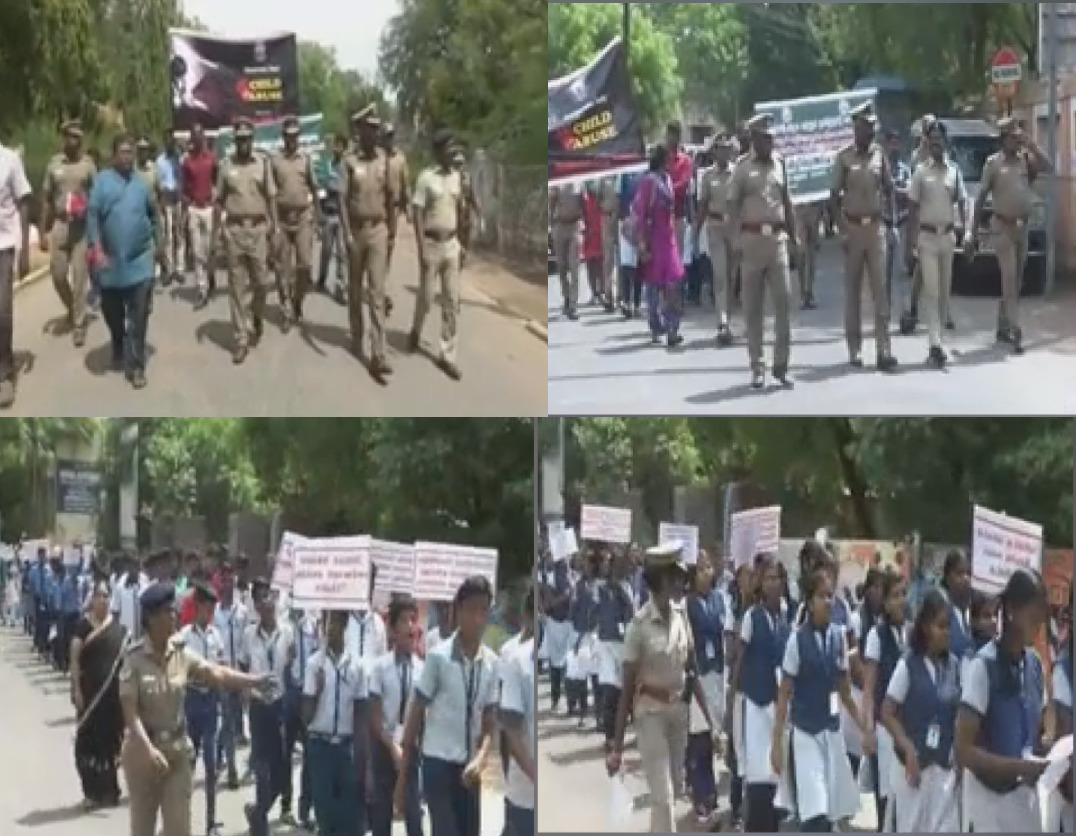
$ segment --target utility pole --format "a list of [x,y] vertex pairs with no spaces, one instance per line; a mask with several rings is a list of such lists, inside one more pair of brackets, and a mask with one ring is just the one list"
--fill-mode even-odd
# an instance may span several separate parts
[[622,40],[625,58],[626,64],[630,57],[630,38],[631,16],[631,3],[626,2],[622,4]]
[[1056,273],[1057,245],[1058,183],[1057,161],[1058,157],[1058,105],[1060,21],[1055,3],[1042,3],[1041,25],[1045,26],[1046,59],[1048,70],[1047,154],[1051,167],[1047,185],[1046,220],[1047,230],[1047,246],[1044,288],[1044,296],[1049,296],[1054,289]]

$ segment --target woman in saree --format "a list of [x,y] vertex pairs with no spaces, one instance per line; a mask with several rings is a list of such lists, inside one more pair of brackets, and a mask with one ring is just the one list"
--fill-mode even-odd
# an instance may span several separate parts
[[76,628],[71,647],[71,668],[72,700],[76,709],[78,724],[75,745],[75,759],[83,790],[84,804],[87,810],[117,805],[121,796],[117,777],[118,759],[123,738],[124,725],[118,690],[118,675],[127,641],[127,631],[110,613],[110,591],[107,581],[98,580],[93,587],[87,609]]
[[656,343],[664,336],[670,349],[682,344],[684,338],[680,335],[681,303],[680,284],[685,274],[677,240],[673,214],[674,198],[672,183],[668,170],[668,151],[663,145],[657,145],[651,154],[648,174],[640,183],[633,203],[632,212],[638,244],[639,268],[646,295],[652,339]]

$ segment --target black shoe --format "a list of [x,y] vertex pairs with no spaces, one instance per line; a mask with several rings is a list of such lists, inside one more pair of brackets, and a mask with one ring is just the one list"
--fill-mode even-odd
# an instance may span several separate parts
[[1022,331],[1019,327],[1010,329],[1010,337],[1013,348],[1014,354],[1021,355],[1024,353],[1024,348],[1022,342]]
[[573,308],[567,312],[567,318],[571,321],[576,321],[580,318],[577,310]]
[[946,322],[945,326],[946,330],[952,331],[956,329],[955,323],[950,317]]
[[110,361],[110,370],[114,372],[119,372],[125,370],[125,358],[122,349],[118,351],[113,350]]
[[999,343],[1011,343],[1012,339],[1010,331],[1007,327],[999,327],[996,333],[996,341]]
[[209,292],[205,290],[199,292],[192,309],[196,311],[204,309],[209,304]]
[[902,335],[907,336],[913,335],[918,324],[917,315],[913,312],[907,312],[901,315],[899,328]]
[[878,370],[884,373],[889,373],[894,371],[898,366],[898,361],[891,355],[881,355],[877,361],[877,366]]
[[716,340],[718,348],[727,348],[732,346],[734,342],[734,336],[729,327],[726,325],[720,327]]
[[772,373],[774,378],[785,387],[792,386],[788,376],[789,371],[787,367],[781,366],[774,366]]
[[751,382],[751,386],[753,389],[760,390],[764,388],[765,384],[765,374],[761,371],[756,371],[752,373]]
[[233,791],[238,790],[240,783],[237,772],[234,770],[230,770],[227,776],[226,785],[228,789]]
[[285,315],[282,320],[281,325],[281,332],[286,334],[291,330],[293,323],[292,317],[288,315]]
[[239,346],[233,351],[232,360],[233,364],[240,365],[246,360],[249,354],[249,348],[246,346]]
[[667,347],[671,349],[677,348],[683,344],[684,340],[683,336],[678,333],[669,333],[666,338]]
[[944,350],[940,346],[935,346],[930,349],[928,359],[928,363],[936,368],[940,370],[945,368],[948,359]]
[[861,355],[857,352],[850,355],[850,359],[849,362],[851,367],[858,369],[862,369],[864,365]]

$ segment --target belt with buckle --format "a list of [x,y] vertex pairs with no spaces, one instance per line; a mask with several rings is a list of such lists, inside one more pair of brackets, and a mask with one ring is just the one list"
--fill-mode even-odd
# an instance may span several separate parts
[[873,214],[860,216],[847,213],[845,213],[846,219],[855,226],[866,227],[872,225],[880,220],[880,215]]
[[363,228],[376,226],[386,222],[384,217],[365,217],[354,215],[349,217],[349,222],[354,226]]
[[267,223],[267,217],[263,215],[237,215],[229,214],[227,217],[227,223],[231,225],[238,225],[247,227],[261,225]]
[[718,213],[709,213],[708,218],[709,221],[724,222],[729,218],[726,214]]
[[944,226],[938,226],[927,224],[920,224],[920,230],[928,233],[940,235],[944,235],[954,232],[955,227],[952,223]]
[[784,231],[784,224],[780,223],[775,224],[769,223],[756,224],[752,223],[742,223],[740,229],[744,232],[758,234],[769,237]]
[[449,241],[456,237],[456,231],[443,231],[425,230],[423,236],[438,243],[444,243]]
[[1026,225],[1028,219],[1019,217],[1010,217],[995,212],[992,216],[1006,224],[1020,228]]
[[340,745],[340,744],[351,740],[351,735],[333,735],[316,732],[308,732],[308,737],[312,739],[328,743],[332,745]]
[[308,206],[297,208],[280,208],[279,213],[282,220],[289,223],[299,221],[309,211],[310,207]]

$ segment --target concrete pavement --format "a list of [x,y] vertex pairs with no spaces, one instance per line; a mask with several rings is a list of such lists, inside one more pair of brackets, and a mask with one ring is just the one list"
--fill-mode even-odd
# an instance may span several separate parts
[[[645,318],[631,321],[594,307],[582,307],[580,320],[572,323],[562,316],[559,280],[549,278],[549,414],[741,414],[800,415],[804,414],[887,415],[911,413],[937,415],[1072,414],[1076,407],[1076,295],[1061,288],[1051,302],[1023,299],[1022,316],[1026,354],[1019,358],[994,344],[998,301],[955,297],[951,306],[957,329],[946,334],[951,363],[944,373],[926,367],[928,342],[922,325],[913,337],[893,336],[893,352],[902,365],[896,374],[887,377],[871,369],[875,358],[870,300],[863,304],[865,370],[850,368],[843,330],[843,280],[838,243],[829,240],[822,245],[816,291],[818,310],[793,312],[792,376],[796,386],[786,391],[770,380],[763,391],[751,390],[742,311],[734,311],[735,346],[724,350],[715,348],[716,323],[712,304],[688,308],[682,332],[686,340],[678,351],[652,345]],[[909,293],[909,282],[901,280],[893,308],[898,311]],[[766,357],[772,359],[772,318],[767,318]],[[590,298],[582,279],[580,300]]]
[[[125,803],[118,809],[84,814],[80,808],[81,794],[73,757],[73,711],[69,701],[67,680],[37,662],[21,632],[0,627],[0,686],[4,695],[0,715],[0,739],[8,755],[0,760],[0,832],[6,836],[29,834],[36,836],[119,836],[128,832],[129,820]],[[253,786],[249,781],[236,792],[225,790],[218,793],[218,817],[223,823],[220,836],[243,836],[247,833],[243,813],[243,803],[253,800]],[[499,836],[503,825],[503,797],[499,787],[482,793],[482,836]],[[192,800],[196,834],[205,814],[200,767]],[[273,836],[304,836],[308,832],[275,823],[272,828]],[[402,836],[406,832],[401,821],[393,826],[393,836]]]
[[[537,817],[538,831],[548,833],[584,832],[600,833],[609,831],[608,814],[611,786],[606,770],[602,736],[594,731],[593,721],[588,721],[584,729],[577,728],[577,720],[565,717],[562,710],[556,717],[551,713],[548,678],[542,677],[538,683],[538,772]],[[632,814],[621,832],[649,832],[649,811],[648,790],[630,733],[622,765],[625,783],[634,800]],[[860,812],[851,823],[853,832],[871,832],[876,822],[873,796],[865,794],[861,798]],[[681,799],[677,806],[677,832],[698,832],[699,828],[688,800]],[[719,758],[719,809],[725,822],[729,811],[729,776]],[[714,825],[714,832],[721,832],[722,825]]]
[[459,357],[463,380],[453,382],[433,362],[439,351],[440,309],[436,306],[426,321],[422,353],[408,356],[405,349],[417,292],[417,259],[413,240],[402,230],[388,285],[396,304],[387,326],[389,359],[396,369],[387,386],[379,386],[347,349],[347,311],[325,295],[312,295],[306,303],[306,327],[282,335],[275,293],[270,292],[265,337],[242,366],[231,365],[232,338],[224,276],[220,274],[217,295],[205,310],[193,311],[194,283],[157,290],[149,330],[148,388],[134,392],[121,375],[109,372],[108,332],[98,314],[92,322],[85,348],[75,350],[68,336],[55,333],[61,308],[47,275],[23,288],[15,299],[15,349],[20,370],[18,398],[10,414],[17,416],[420,416],[546,415],[546,394],[541,383],[547,371],[546,345],[527,329],[527,320],[542,317],[540,291],[493,263],[476,259],[464,270]]

